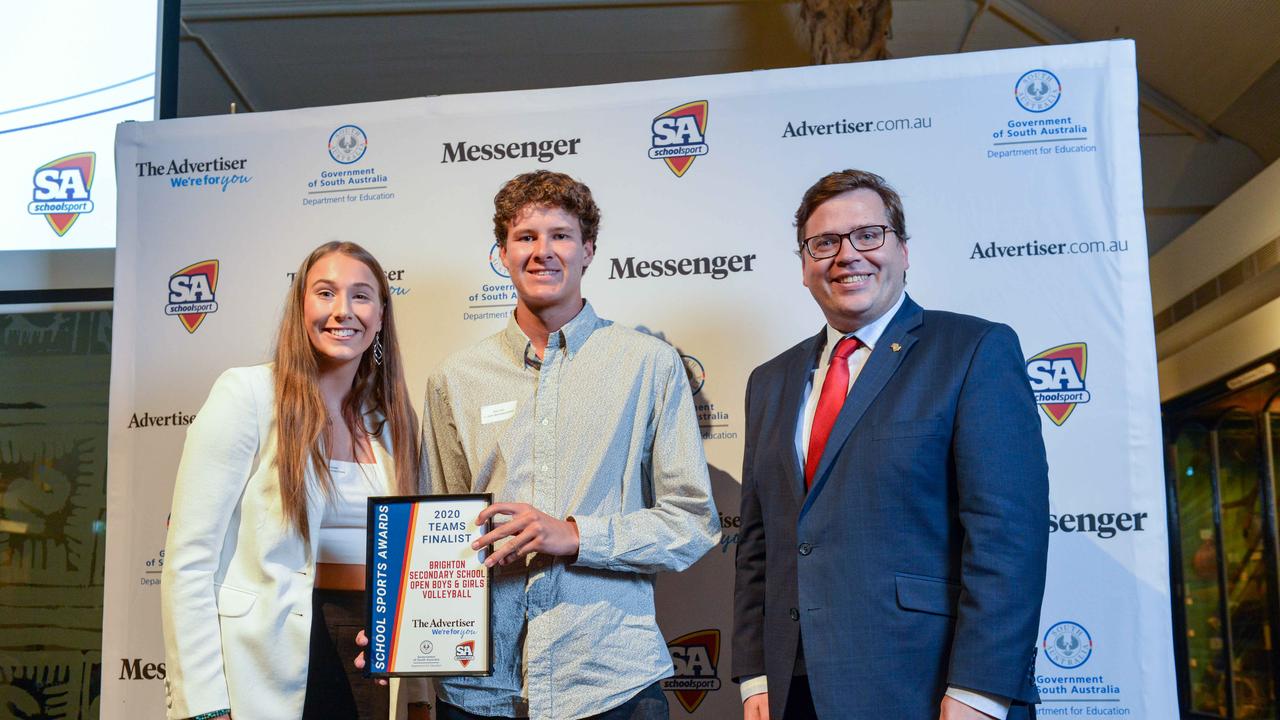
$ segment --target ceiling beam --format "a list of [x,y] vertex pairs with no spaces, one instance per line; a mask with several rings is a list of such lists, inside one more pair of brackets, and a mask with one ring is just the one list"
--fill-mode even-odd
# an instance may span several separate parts
[[[748,4],[786,4],[785,0],[368,0],[363,2],[356,0],[185,0],[182,4],[182,18],[187,21],[217,21],[259,19],[283,19],[308,17],[522,11],[640,7],[662,7]],[[967,41],[979,16],[988,11],[1037,41],[1046,44],[1069,44],[1081,41],[1019,0],[975,0],[980,7],[966,35]],[[1209,124],[1139,78],[1140,104],[1149,111],[1197,139],[1206,142],[1216,141],[1220,135]]]
[[[1023,3],[1019,0],[981,0],[980,5],[1027,35],[1044,44],[1069,44],[1081,41],[1077,38]],[[1140,79],[1138,83],[1140,104],[1151,112],[1201,141],[1210,142],[1216,141],[1220,136],[1209,124],[1175,101]]]
[[762,4],[785,5],[788,0],[363,0],[183,0],[182,19],[193,21],[210,21],[338,16],[353,16],[482,12],[525,12],[530,11],[617,8]]
[[[184,19],[179,19],[181,33],[179,39],[192,41],[201,49],[216,71],[227,85],[239,98],[245,109],[250,112],[256,111],[254,105],[228,68],[206,39],[201,35],[191,30]],[[235,113],[235,105],[233,101],[231,112]]]

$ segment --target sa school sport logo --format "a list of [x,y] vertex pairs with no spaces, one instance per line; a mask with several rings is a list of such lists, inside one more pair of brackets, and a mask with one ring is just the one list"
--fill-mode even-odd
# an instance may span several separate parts
[[674,675],[661,681],[663,690],[672,692],[682,707],[689,713],[693,713],[704,700],[708,692],[719,690],[721,685],[717,670],[720,650],[720,629],[705,629],[683,635],[668,642],[667,646],[674,666]]
[[1087,345],[1083,342],[1076,342],[1049,348],[1026,360],[1026,371],[1036,402],[1055,425],[1062,426],[1078,405],[1089,402],[1091,396],[1085,385],[1087,366]]
[[219,268],[219,261],[215,259],[199,261],[180,270],[170,276],[168,284],[168,303],[165,307],[165,314],[172,316],[176,315],[189,333],[194,333],[202,323],[206,315],[218,311],[215,294],[218,282]]
[[81,214],[93,212],[94,205],[90,194],[94,178],[96,154],[92,152],[81,152],[56,159],[36,169],[33,178],[33,195],[27,209],[30,215],[44,215],[51,228],[60,237],[65,235]]
[[455,660],[465,669],[475,658],[475,640],[467,640],[457,643],[455,650]]
[[662,159],[677,177],[682,177],[697,157],[708,153],[709,149],[706,143],[706,137],[709,103],[704,99],[683,104],[668,110],[653,119],[651,126],[651,147],[648,152],[649,159]]

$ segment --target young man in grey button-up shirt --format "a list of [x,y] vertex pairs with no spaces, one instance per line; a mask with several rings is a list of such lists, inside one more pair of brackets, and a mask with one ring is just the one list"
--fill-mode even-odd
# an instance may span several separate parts
[[719,528],[690,389],[678,352],[663,341],[599,318],[581,295],[582,276],[594,257],[600,214],[588,188],[564,174],[538,170],[510,180],[495,197],[495,235],[517,296],[517,307],[504,330],[446,360],[428,381],[423,432],[424,467],[435,493],[490,492],[496,500],[477,520],[499,523],[474,546],[491,545],[494,675],[444,680],[438,686],[440,720],[507,717],[554,718],[667,719],[667,703],[657,681],[672,674],[672,663],[654,618],[653,574],[687,568],[717,542]]

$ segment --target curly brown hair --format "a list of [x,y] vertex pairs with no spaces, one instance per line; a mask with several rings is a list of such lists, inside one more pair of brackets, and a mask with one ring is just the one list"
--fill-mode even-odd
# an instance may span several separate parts
[[531,206],[561,209],[578,218],[581,228],[583,242],[596,243],[600,220],[600,211],[593,198],[590,188],[566,174],[544,170],[539,170],[519,175],[507,182],[495,196],[494,233],[499,246],[504,246],[510,225],[524,208]]
[[795,214],[795,223],[798,244],[802,249],[805,241],[804,227],[812,213],[822,204],[839,195],[861,189],[871,190],[878,194],[885,205],[888,222],[896,232],[900,241],[905,243],[909,238],[905,225],[905,215],[900,195],[879,175],[871,172],[853,169],[832,172],[820,179],[805,192],[801,203]]

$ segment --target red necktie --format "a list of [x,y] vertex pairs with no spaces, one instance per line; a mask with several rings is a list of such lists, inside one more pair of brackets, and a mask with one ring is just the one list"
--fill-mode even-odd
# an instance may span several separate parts
[[826,374],[811,427],[809,444],[805,468],[806,489],[810,488],[834,423],[845,401],[849,386],[849,376],[848,359],[862,344],[856,337],[850,336],[842,339],[837,343]]

